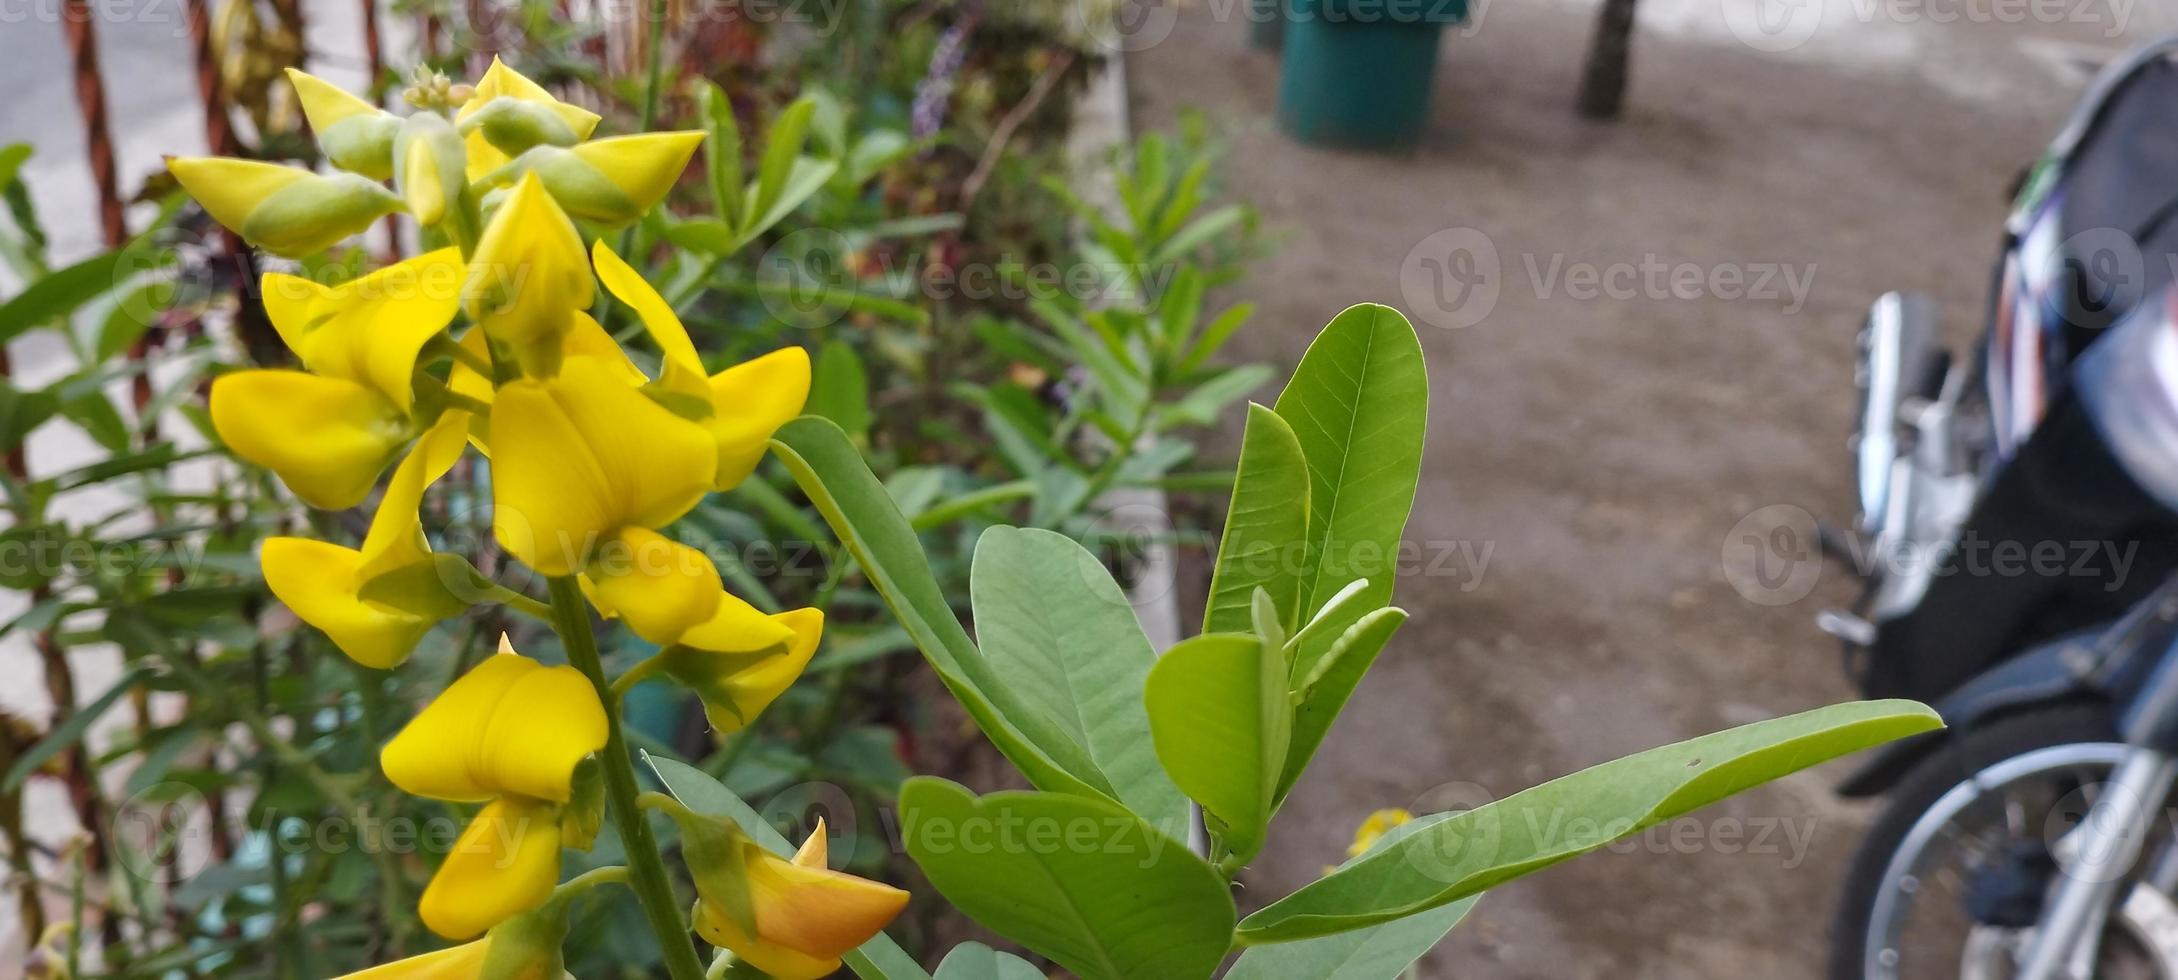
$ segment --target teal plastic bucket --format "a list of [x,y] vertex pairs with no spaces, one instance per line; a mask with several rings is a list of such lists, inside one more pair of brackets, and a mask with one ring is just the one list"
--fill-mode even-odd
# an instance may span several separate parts
[[1427,124],[1439,43],[1444,27],[1466,18],[1465,0],[1286,0],[1291,5],[1285,28],[1279,116],[1284,131],[1302,143],[1379,150],[1403,149],[1414,145]]

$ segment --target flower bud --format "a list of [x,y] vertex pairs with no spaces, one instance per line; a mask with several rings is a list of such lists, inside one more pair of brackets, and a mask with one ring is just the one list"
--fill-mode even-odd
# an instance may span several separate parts
[[525,177],[493,212],[472,255],[463,294],[464,309],[494,337],[514,348],[526,371],[549,375],[560,353],[560,338],[571,328],[574,311],[589,308],[594,298],[594,282],[578,231],[536,177]]
[[875,935],[903,909],[909,896],[903,890],[827,868],[826,833],[822,822],[791,859],[778,856],[747,838],[729,820],[694,813],[676,803],[665,808],[682,830],[685,856],[699,895],[693,914],[695,929],[711,944],[731,950],[737,957],[776,980],[818,980],[837,971],[843,956]]
[[394,139],[401,119],[326,81],[291,67],[286,70],[321,150],[335,167],[379,181],[390,179],[393,172],[392,156]]
[[402,121],[394,146],[396,165],[395,183],[410,211],[423,227],[434,227],[444,220],[449,211],[460,207],[460,196],[466,189],[465,159],[466,153],[462,138],[451,123],[435,113],[419,111]]
[[557,202],[572,216],[612,228],[632,223],[662,200],[678,180],[703,137],[699,131],[631,135],[597,140],[570,147],[534,146],[490,179],[504,182],[525,173],[536,173]]
[[284,257],[299,258],[318,253],[363,230],[380,217],[401,209],[401,201],[379,184],[357,174],[320,175],[307,170],[256,161],[220,157],[168,158],[168,167],[187,192],[215,219],[254,245]]
[[479,134],[495,148],[511,158],[539,145],[572,146],[581,140],[560,114],[547,105],[501,95],[490,100],[474,111],[464,114],[459,127],[463,135]]
[[[505,65],[495,57],[491,66],[470,91],[456,118],[464,122],[493,101],[503,97],[542,106],[559,118],[576,139],[587,139],[600,120],[598,115],[580,107],[559,101],[541,86]],[[473,182],[509,163],[510,155],[497,148],[481,130],[469,131],[469,177]]]

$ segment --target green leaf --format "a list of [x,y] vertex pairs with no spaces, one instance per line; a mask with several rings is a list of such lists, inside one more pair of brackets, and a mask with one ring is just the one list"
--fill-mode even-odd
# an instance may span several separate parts
[[1178,367],[1178,372],[1184,376],[1201,368],[1230,338],[1247,320],[1254,312],[1254,304],[1242,303],[1226,309],[1207,325],[1192,343]]
[[828,341],[820,347],[813,369],[812,385],[807,404],[807,413],[831,419],[853,438],[866,435],[871,423],[867,374],[862,361],[851,345],[838,341]]
[[1756,785],[1865,748],[1941,727],[1941,719],[1927,707],[1909,701],[1873,701],[1842,704],[1749,725],[1650,750],[1590,768],[1437,822],[1260,910],[1242,922],[1237,939],[1249,945],[1290,941],[1358,929],[1434,909],[1603,846]]
[[1145,698],[1156,754],[1175,784],[1204,808],[1209,828],[1236,860],[1244,862],[1260,852],[1287,751],[1292,720],[1287,667],[1280,650],[1249,634],[1219,633],[1194,637],[1174,645],[1155,664],[1146,683]]
[[0,780],[0,794],[10,794],[19,789],[32,773],[61,752],[80,742],[94,723],[149,672],[149,665],[140,663],[129,667],[110,688],[89,704],[79,708],[17,758]]
[[[779,856],[791,856],[797,847],[730,790],[696,768],[674,760],[658,758],[645,752],[643,758],[669,793],[695,812],[732,819],[756,842]],[[880,933],[844,957],[847,967],[864,980],[932,980],[926,972],[887,935]]]
[[1223,879],[1207,863],[1116,804],[1101,799],[1052,793],[1002,792],[978,798],[953,782],[919,776],[907,782],[900,795],[906,848],[937,890],[970,918],[1055,961],[1084,980],[1207,980],[1226,954],[1234,909]]
[[813,99],[804,96],[794,101],[775,118],[766,136],[766,143],[759,165],[757,177],[745,204],[745,218],[739,225],[744,236],[751,235],[755,216],[769,211],[785,189],[790,175],[797,165],[807,140],[809,126],[816,107]]
[[776,195],[751,198],[768,202],[753,212],[739,232],[738,243],[744,245],[774,226],[820,190],[840,166],[836,161],[802,158],[794,162]]
[[[1222,980],[1287,980],[1304,977],[1313,980],[1394,980],[1455,927],[1480,898],[1472,897],[1428,911],[1361,929],[1287,943],[1248,947]],[[1394,828],[1380,840],[1371,853],[1450,815],[1441,813]]]
[[34,281],[0,307],[0,341],[10,340],[30,329],[48,324],[71,313],[89,301],[133,280],[138,273],[169,263],[173,257],[139,240],[126,246],[99,254],[50,273]]
[[[1359,304],[1337,315],[1312,343],[1277,402],[1275,411],[1292,426],[1310,469],[1310,517],[1300,593],[1305,618],[1352,580],[1366,578],[1370,582],[1357,611],[1389,605],[1393,591],[1398,549],[1415,493],[1424,439],[1429,391],[1421,347],[1412,327],[1395,309],[1375,304]],[[1305,644],[1294,661],[1297,674],[1305,676],[1330,645],[1327,638]],[[1326,637],[1337,637],[1352,619],[1333,620]]]
[[[22,445],[31,432],[59,413],[63,404],[51,389],[26,391],[0,381],[0,452],[11,451]],[[0,333],[7,329],[0,326]]]
[[1302,565],[1306,555],[1311,486],[1308,465],[1294,432],[1277,413],[1251,402],[1233,491],[1210,587],[1203,628],[1208,633],[1238,632],[1249,628],[1249,604],[1256,588],[1269,593],[1291,627],[1303,616]]
[[671,223],[665,227],[664,234],[668,241],[679,247],[715,257],[729,256],[738,249],[740,242],[735,232],[726,222],[710,218],[692,218]]
[[1353,692],[1389,639],[1404,622],[1408,614],[1397,608],[1383,608],[1365,615],[1339,638],[1295,692],[1297,698],[1291,738],[1274,801],[1283,803]]
[[775,431],[771,446],[884,599],[897,621],[907,630],[939,676],[994,745],[1039,789],[1107,796],[1110,787],[1093,784],[1095,769],[1078,751],[1063,759],[1051,754],[1053,750],[1073,747],[1046,717],[1011,704],[1001,710],[1002,687],[949,606],[912,528],[841,429],[827,420],[804,415]]
[[1046,980],[1043,973],[1030,963],[1015,956],[995,950],[981,943],[964,942],[952,949],[941,963],[936,975],[936,980]]
[[714,82],[705,81],[700,96],[706,135],[706,158],[707,176],[712,190],[716,213],[724,225],[730,226],[744,213],[742,143],[738,123],[730,97]]
[[1143,702],[1145,681],[1157,657],[1123,592],[1096,556],[1068,536],[1045,530],[999,526],[986,530],[976,543],[971,570],[971,592],[978,640],[998,679],[1028,705],[1046,712],[1092,762],[1120,802],[1167,835],[1184,836],[1189,818],[1185,799],[1160,767]]
[[1253,391],[1269,380],[1274,372],[1267,365],[1251,364],[1225,370],[1203,380],[1165,409],[1168,424],[1210,425],[1216,423],[1227,405]]

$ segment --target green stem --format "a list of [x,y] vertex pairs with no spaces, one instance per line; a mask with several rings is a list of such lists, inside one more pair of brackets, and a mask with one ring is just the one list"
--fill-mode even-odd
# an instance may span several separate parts
[[589,618],[588,607],[573,575],[550,578],[551,605],[556,627],[571,663],[588,677],[600,697],[607,719],[607,742],[601,754],[606,794],[611,814],[629,861],[629,886],[634,890],[660,943],[664,963],[672,980],[702,980],[705,970],[697,956],[647,818],[636,803],[639,790],[620,720],[620,704],[611,694]]
[[657,657],[653,656],[644,660],[626,671],[613,681],[610,687],[610,695],[617,704],[624,699],[629,690],[655,672],[659,666]]

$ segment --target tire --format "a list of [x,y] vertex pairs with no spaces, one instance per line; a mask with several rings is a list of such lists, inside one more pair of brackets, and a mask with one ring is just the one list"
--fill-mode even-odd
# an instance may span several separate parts
[[2062,745],[2119,741],[2108,707],[2082,703],[2037,708],[2010,715],[1966,731],[1915,766],[1899,781],[1882,813],[1858,847],[1842,888],[1830,937],[1830,980],[1867,980],[1863,970],[1867,954],[1866,945],[1877,898],[1892,859],[1904,844],[1908,834],[1940,799],[1974,773],[2003,760]]

